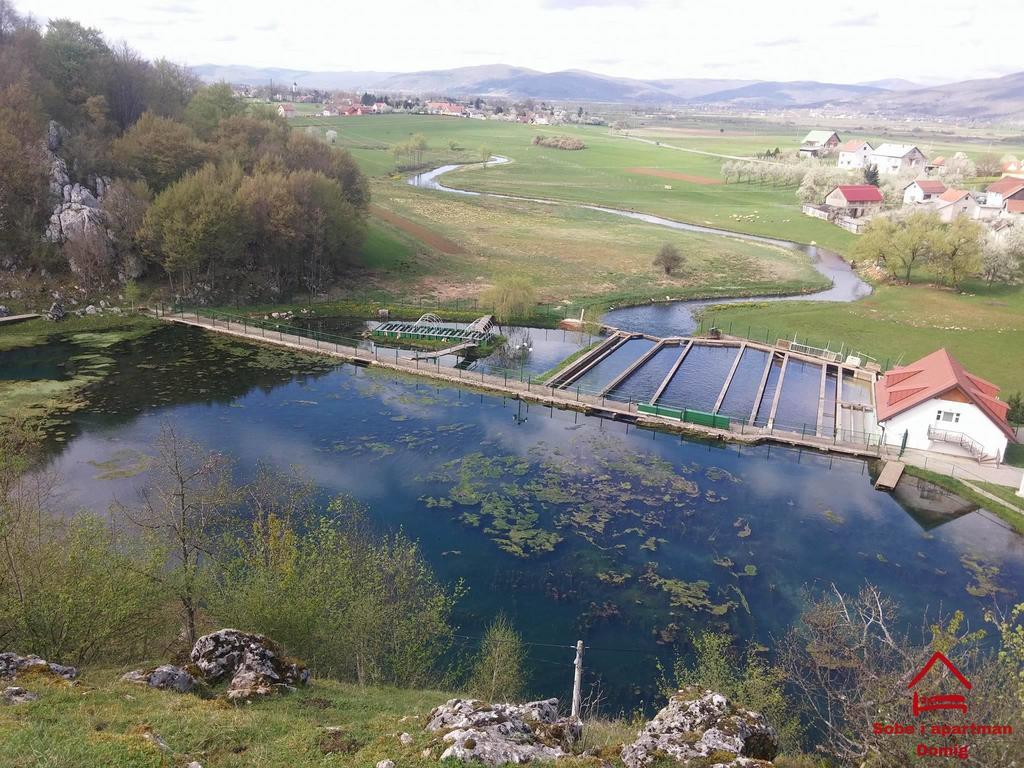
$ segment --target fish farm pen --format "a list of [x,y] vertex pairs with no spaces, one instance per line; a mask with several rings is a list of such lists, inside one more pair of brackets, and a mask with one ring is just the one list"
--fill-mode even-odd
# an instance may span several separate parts
[[464,328],[445,323],[435,315],[427,313],[414,322],[400,321],[387,321],[373,329],[372,335],[383,338],[446,341],[456,344],[462,342],[470,342],[483,343],[494,336],[495,323],[492,316],[483,316]]

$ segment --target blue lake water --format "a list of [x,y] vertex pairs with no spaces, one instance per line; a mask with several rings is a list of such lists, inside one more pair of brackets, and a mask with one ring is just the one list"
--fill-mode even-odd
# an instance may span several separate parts
[[73,437],[53,455],[67,508],[105,509],[111,500],[133,501],[147,480],[146,473],[123,477],[96,466],[112,460],[138,464],[165,422],[210,448],[234,456],[240,480],[260,461],[303,468],[325,496],[348,493],[368,505],[372,519],[381,530],[402,530],[419,541],[428,560],[447,583],[463,579],[469,591],[455,613],[460,634],[475,637],[498,612],[506,612],[529,641],[558,647],[529,646],[530,689],[538,695],[567,696],[575,640],[588,642],[586,687],[600,682],[612,709],[652,701],[657,678],[656,662],[686,651],[688,632],[715,627],[768,645],[797,618],[806,588],[856,591],[866,580],[878,584],[902,603],[910,625],[917,627],[924,609],[963,607],[975,627],[993,598],[970,595],[975,563],[992,566],[1001,603],[1018,597],[1024,581],[1024,541],[987,513],[921,515],[908,513],[891,495],[874,491],[866,462],[791,449],[707,444],[623,424],[344,365],[259,375],[226,361],[199,331],[171,327],[119,350],[119,385],[75,417]]
[[658,401],[662,405],[708,412],[712,411],[734,361],[739,351],[737,347],[719,347],[707,345],[694,344]]

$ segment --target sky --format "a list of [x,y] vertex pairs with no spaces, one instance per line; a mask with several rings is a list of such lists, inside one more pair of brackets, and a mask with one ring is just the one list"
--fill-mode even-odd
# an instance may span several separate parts
[[839,0],[816,3],[787,0],[578,0],[358,0],[104,0],[88,4],[77,0],[15,0],[15,7],[40,19],[67,17],[101,29],[111,42],[125,41],[149,58],[165,57],[182,64],[231,64],[306,70],[365,70],[403,72],[502,63],[546,71],[581,69],[615,76],[645,78],[725,78],[771,80],[812,80],[850,83],[897,77],[927,84],[1001,75],[1024,69],[1019,42],[1024,20],[1024,1],[990,0],[983,4],[951,0]]

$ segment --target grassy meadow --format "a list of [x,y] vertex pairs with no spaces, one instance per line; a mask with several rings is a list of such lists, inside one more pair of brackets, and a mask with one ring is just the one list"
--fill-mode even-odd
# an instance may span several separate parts
[[[403,768],[436,766],[443,747],[439,739],[422,729],[430,709],[459,694],[436,691],[367,687],[320,679],[292,694],[240,707],[216,698],[165,692],[118,681],[122,670],[89,669],[75,686],[37,674],[20,683],[41,696],[39,701],[0,708],[0,764],[7,768],[78,768],[89,765],[110,768],[167,768],[197,761],[206,768],[299,768],[330,765],[340,768],[364,768],[388,758]],[[622,743],[635,737],[636,727],[618,722],[588,722],[584,745],[595,749],[617,766]],[[596,756],[562,761],[569,768],[608,765]],[[402,745],[397,737],[405,731],[413,737],[412,744]]]
[[[460,169],[446,176],[446,184],[466,189],[631,209],[742,232],[817,243],[846,254],[856,241],[855,236],[819,220],[800,215],[795,189],[721,183],[721,155],[744,156],[775,147],[792,150],[808,130],[804,127],[723,118],[721,127],[704,118],[640,125],[622,136],[603,127],[530,125],[429,116],[389,115],[339,118],[299,117],[291,125],[338,131],[337,143],[349,149],[372,180],[374,204],[392,220],[373,219],[368,247],[368,285],[380,293],[458,298],[477,295],[488,285],[510,273],[530,278],[543,301],[610,302],[813,290],[822,283],[797,254],[733,240],[669,230],[572,207],[441,194],[413,189],[396,170],[391,146],[421,132],[430,145],[421,159],[425,167],[480,160],[483,150],[511,158],[509,165]],[[851,305],[790,303],[728,306],[715,311],[716,323],[735,331],[804,337],[862,350],[884,364],[910,360],[944,345],[973,370],[1011,391],[1024,387],[1024,289],[974,283],[962,295],[931,284],[925,273],[913,287],[878,284],[874,296]],[[855,126],[840,129],[842,136],[916,143],[933,155],[963,151],[975,158],[987,152],[1024,154],[1020,139],[972,129],[951,137],[948,127],[908,131]],[[661,242],[674,242],[688,260],[680,273],[667,279],[649,265]],[[585,150],[569,151],[533,146],[535,134],[576,134],[588,144]]]

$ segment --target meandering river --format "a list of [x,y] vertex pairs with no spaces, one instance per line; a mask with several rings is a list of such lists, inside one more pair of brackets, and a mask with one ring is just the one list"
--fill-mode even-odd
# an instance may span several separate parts
[[[566,205],[629,218],[668,228],[760,243],[803,252],[807,255],[815,269],[832,283],[828,289],[812,293],[780,296],[744,297],[655,303],[612,310],[603,317],[606,323],[629,330],[663,336],[690,334],[696,328],[695,313],[707,306],[750,301],[814,301],[851,302],[871,294],[871,287],[863,281],[843,258],[834,252],[812,245],[682,222],[667,218],[630,210],[547,199],[470,191],[444,185],[439,177],[467,165],[451,164],[411,176],[407,181],[411,186],[443,192],[473,196],[483,196],[553,205]],[[495,155],[486,165],[502,165],[511,162],[509,158]]]

